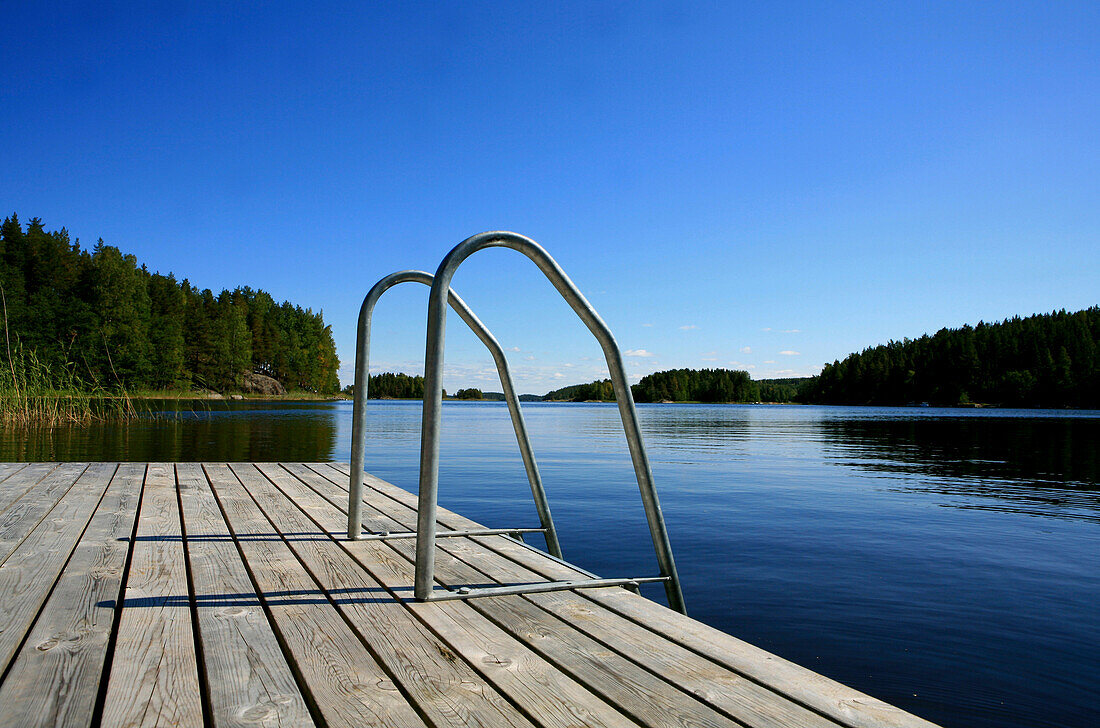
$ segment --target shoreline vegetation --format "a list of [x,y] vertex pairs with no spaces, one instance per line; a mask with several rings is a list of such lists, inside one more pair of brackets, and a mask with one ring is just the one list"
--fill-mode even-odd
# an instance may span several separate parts
[[188,400],[280,395],[287,399],[323,399],[339,396],[338,362],[331,330],[320,313],[285,301],[280,304],[262,290],[240,287],[218,293],[149,270],[134,257],[100,241],[87,251],[63,229],[48,233],[36,217],[24,227],[14,213],[0,225],[0,294],[2,298],[6,361],[0,364],[0,424],[46,425],[132,418],[144,412],[135,402],[183,392]]
[[[321,401],[353,396],[352,386],[339,390],[335,344],[321,313],[286,302],[279,304],[266,292],[245,287],[215,293],[149,270],[136,259],[99,240],[92,250],[83,250],[64,228],[48,234],[37,217],[24,228],[14,213],[0,225],[0,300],[3,310],[6,362],[0,363],[0,424],[24,426],[86,423],[95,420],[126,420],[153,412],[146,400],[228,400]],[[815,377],[753,380],[747,371],[719,369],[680,369],[650,373],[631,388],[638,403],[775,403],[907,406],[1100,408],[1100,305],[1076,312],[1058,311],[957,328],[868,348],[827,365]],[[520,394],[520,401],[573,402],[614,402],[610,379],[562,387],[542,395]],[[370,376],[371,399],[422,399],[422,376],[388,372]],[[502,400],[504,395],[465,387],[447,400]]]
[[1100,305],[1074,312],[1063,310],[952,329],[945,328],[917,339],[905,339],[869,348],[824,366],[822,373],[808,382],[800,393],[801,400],[813,403],[891,405],[925,402],[942,406],[971,406],[974,402],[1003,407],[1100,409]]
[[[638,403],[744,403],[908,406],[1100,409],[1100,305],[1075,312],[1058,311],[941,331],[912,340],[891,341],[825,365],[821,374],[813,377],[752,380],[747,371],[716,369],[682,369],[654,372],[630,388]],[[522,394],[520,401],[567,402],[615,402],[610,379],[559,388],[543,395]],[[369,398],[418,399],[423,398],[423,377],[404,374],[387,373],[371,376]],[[460,389],[468,399],[503,400],[503,394]],[[343,392],[350,397],[354,389],[348,386]]]

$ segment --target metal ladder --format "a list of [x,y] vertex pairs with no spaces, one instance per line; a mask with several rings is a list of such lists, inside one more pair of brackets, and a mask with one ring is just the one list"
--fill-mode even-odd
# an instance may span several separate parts
[[[399,283],[416,282],[431,287],[434,276],[422,271],[408,270],[394,273],[382,278],[368,293],[361,306],[358,325],[353,413],[351,471],[349,487],[348,534],[351,539],[409,538],[416,536],[416,532],[393,532],[361,536],[362,498],[366,436],[365,432],[371,329],[373,310],[382,294]],[[443,532],[440,536],[454,537],[459,536],[513,534],[543,532],[550,554],[561,559],[561,550],[514,386],[506,358],[500,344],[453,289],[448,291],[448,302],[489,350],[495,362],[540,520],[541,528],[484,529]]]
[[[429,296],[416,541],[414,596],[421,601],[427,601],[617,585],[633,588],[644,582],[663,582],[669,607],[687,614],[667,532],[638,423],[637,414],[620,351],[608,327],[552,257],[536,242],[515,232],[493,231],[472,236],[451,249],[433,276],[415,271],[398,272],[379,281],[365,297],[360,314],[356,364],[348,538],[360,538],[365,434],[365,414],[369,358],[370,320],[375,303],[384,291],[402,281],[416,281],[432,286]],[[448,536],[506,534],[535,531],[544,532],[551,554],[560,560],[560,549],[505,358],[498,343],[450,288],[450,282],[461,263],[477,251],[490,247],[507,247],[523,253],[541,270],[600,343],[608,367],[660,570],[660,576],[618,579],[594,578],[487,587],[434,588],[435,539]],[[448,302],[491,350],[497,365],[541,521],[541,529],[489,529],[461,532],[450,531],[436,532],[437,497],[446,311]],[[374,534],[365,538],[409,538],[412,532]]]

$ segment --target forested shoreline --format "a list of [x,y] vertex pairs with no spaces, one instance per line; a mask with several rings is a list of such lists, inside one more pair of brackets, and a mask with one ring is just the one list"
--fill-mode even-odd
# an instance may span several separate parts
[[287,302],[277,303],[269,293],[244,287],[214,293],[173,276],[150,271],[135,258],[100,240],[91,250],[85,250],[63,229],[47,233],[39,218],[32,218],[24,228],[14,213],[0,228],[0,283],[11,364],[31,358],[49,372],[66,374],[65,381],[85,389],[119,390],[230,391],[240,388],[247,373],[270,376],[292,391],[326,394],[338,392],[338,362],[332,334],[321,313]]
[[[746,372],[720,369],[698,371],[683,369],[655,373],[644,378],[632,387],[633,396],[640,402],[683,401],[717,402],[736,401],[763,401],[759,398],[766,395],[769,402],[793,402],[797,389],[794,384],[802,380],[790,379],[751,381]],[[368,399],[423,399],[425,379],[419,375],[386,372],[369,376]],[[615,401],[612,385],[609,379],[596,382],[574,385],[549,392],[542,396],[528,394],[520,395],[520,401]],[[453,398],[504,401],[504,394],[497,392],[483,392],[477,389],[459,389]],[[349,396],[354,395],[354,386],[344,387],[344,393]],[[728,396],[745,399],[721,399]]]
[[1059,311],[952,329],[943,328],[933,335],[882,344],[825,365],[822,374],[810,381],[800,395],[802,401],[831,404],[900,405],[925,402],[940,405],[992,404],[1002,406],[1100,408],[1100,305],[1076,312]]
[[[681,369],[652,373],[631,388],[637,402],[794,402],[814,404],[883,405],[933,404],[943,406],[975,406],[1100,408],[1100,305],[1076,312],[1059,311],[940,331],[911,340],[905,339],[869,348],[826,365],[820,375],[814,377],[752,381],[746,371]],[[551,401],[615,401],[609,379],[557,389],[542,398]]]
[[[1059,311],[940,331],[911,340],[906,339],[868,348],[827,365],[816,377],[752,380],[747,372],[721,369],[681,369],[657,372],[644,377],[631,388],[636,402],[757,402],[858,405],[904,405],[975,406],[1100,408],[1100,305],[1076,312]],[[558,388],[542,396],[522,395],[525,401],[615,401],[610,379]],[[423,398],[423,377],[388,373],[371,377],[371,398]],[[503,394],[486,392],[484,398],[503,399]]]

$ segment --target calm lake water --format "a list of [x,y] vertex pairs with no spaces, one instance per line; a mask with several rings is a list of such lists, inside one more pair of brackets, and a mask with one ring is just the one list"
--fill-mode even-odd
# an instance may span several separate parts
[[[641,405],[640,416],[691,616],[945,726],[1096,726],[1100,663],[1100,412],[708,405]],[[350,457],[350,403],[219,403],[202,404],[169,420],[32,434],[0,431],[0,460],[222,460],[347,461]],[[616,407],[598,404],[524,404],[525,413],[566,558],[604,576],[638,576],[657,571]],[[447,403],[445,407],[439,503],[492,527],[538,525],[506,408],[502,403]],[[417,485],[420,404],[415,402],[371,402],[367,470],[413,492]],[[646,594],[661,599],[659,586]]]

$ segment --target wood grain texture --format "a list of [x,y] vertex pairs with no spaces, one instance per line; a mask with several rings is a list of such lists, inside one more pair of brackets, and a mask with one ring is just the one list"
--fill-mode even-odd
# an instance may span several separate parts
[[[98,701],[106,726],[469,726],[636,726],[934,728],[932,724],[619,588],[603,588],[425,603],[411,599],[415,540],[347,541],[347,464],[327,464],[137,464],[0,464],[0,579],[0,726],[89,726]],[[492,536],[439,540],[435,574],[442,585],[508,583],[581,578],[585,574],[511,538]],[[416,520],[416,496],[368,474],[363,523],[372,531],[412,530]],[[475,528],[480,524],[441,508],[437,516],[440,529]]]
[[[567,674],[618,707],[641,725],[664,726],[733,726],[737,723],[653,672],[647,670],[518,595],[471,600],[472,607]],[[442,585],[485,583],[491,580],[449,553],[437,559],[437,574]],[[395,542],[395,546],[408,558],[415,558],[415,544]],[[633,644],[634,651],[647,647],[644,631],[639,631]],[[525,581],[521,575],[509,580],[509,574],[498,572],[493,576],[512,582]],[[774,720],[753,724],[764,726],[797,725]]]
[[150,464],[147,473],[130,569],[126,579],[125,594],[102,719],[102,726],[122,728],[161,726],[202,726],[203,717],[184,551],[174,472],[171,464]]
[[313,505],[305,489],[295,490],[298,481],[283,469],[273,465],[258,465],[259,472],[238,469],[241,480],[271,520],[277,519],[283,532],[320,534],[323,538],[290,538],[287,543],[326,590],[369,648],[430,722],[436,725],[507,726],[530,728],[531,724],[463,661],[457,660],[445,645],[333,540],[327,537],[307,515]]
[[[866,694],[825,677],[621,588],[578,590],[577,595],[629,620],[662,637],[784,697],[791,702],[803,705],[835,722],[854,728],[928,728],[934,724]],[[543,556],[531,548],[502,537],[480,537],[473,539],[545,578],[552,579],[584,578],[582,573]],[[364,482],[369,490],[366,499],[371,504],[385,504],[369,494],[372,490],[405,507],[407,513],[415,513],[416,496],[375,477],[368,475]],[[310,464],[311,469],[324,473],[338,490],[345,491],[349,467],[345,464]],[[476,527],[475,522],[440,507],[437,518],[441,527],[454,529]],[[405,524],[416,522],[406,515],[402,520]]]
[[0,486],[2,486],[2,482],[15,473],[24,468],[27,467],[27,463],[9,462],[0,463]]
[[[569,591],[527,595],[525,599],[575,626],[600,643],[614,649],[619,655],[635,662],[724,713],[748,725],[831,726],[835,723],[709,659],[702,656],[574,593]],[[504,582],[518,583],[540,581],[549,578],[571,579],[584,578],[582,574],[540,556],[520,544],[502,537],[485,537],[474,539],[448,539],[439,541],[441,551],[475,568],[465,568],[458,579],[465,583]],[[415,512],[393,500],[372,498],[370,504],[408,528],[415,526]],[[539,574],[488,548],[487,544],[552,565],[549,574]],[[508,601],[494,598],[473,602],[501,626],[522,624],[516,615],[489,613],[490,606]],[[472,522],[442,511],[440,521],[455,527],[471,527]],[[452,572],[442,566],[447,558],[441,554],[437,559],[437,569],[445,584]],[[619,588],[604,588],[598,592],[626,592]],[[543,644],[555,647],[559,642],[543,639]],[[407,557],[413,558],[413,551],[402,545]],[[615,672],[630,673],[626,668],[617,668]]]
[[[20,472],[31,466],[25,463],[0,463],[0,512],[26,492],[34,482],[25,475],[19,476]],[[51,469],[57,464],[50,462]]]
[[424,726],[423,721],[329,601],[328,596],[311,577],[226,465],[206,465],[211,483],[243,552],[248,567],[287,650],[291,653],[302,682],[306,685],[314,705],[329,726]]
[[[729,725],[733,719],[750,726],[801,726],[823,728],[836,724],[795,703],[610,612],[603,616],[618,619],[605,624],[598,619],[579,620],[599,608],[570,592],[472,600],[471,604],[503,628],[515,634],[578,679],[623,707],[642,724],[659,715],[659,725]],[[468,583],[521,583],[542,581],[546,578],[500,555],[471,538],[440,540],[436,566],[440,582],[449,585]],[[414,512],[391,499],[372,498],[370,503],[406,528],[414,526]],[[538,605],[552,605],[570,598],[593,607],[585,612],[542,608]],[[415,558],[415,544],[402,541],[393,543],[410,560]],[[563,628],[585,620],[588,630]],[[496,536],[485,540],[506,540]]]
[[258,726],[313,726],[314,722],[272,628],[201,466],[197,463],[179,463],[176,470],[194,592],[205,678],[214,726],[221,728],[250,728]]
[[591,595],[594,600],[715,661],[771,687],[787,696],[819,711],[845,725],[855,728],[932,728],[934,724],[726,634],[624,590],[606,591]]
[[120,595],[125,562],[140,497],[145,465],[124,463],[119,467],[27,639],[0,688],[0,714],[3,724],[28,728],[46,727],[71,728],[89,725],[98,693],[118,599]]
[[[408,601],[407,606],[445,640],[453,652],[471,664],[500,691],[545,726],[637,726],[615,706],[599,696],[475,610],[469,603],[460,601],[423,603]],[[409,594],[413,578],[413,565],[385,542],[373,541],[343,542],[349,552],[377,579],[398,593]],[[310,513],[317,518],[320,525],[331,532],[346,528],[346,514],[340,507],[324,499],[312,500]],[[304,466],[287,465],[302,482],[332,493],[332,485]],[[400,524],[378,517],[392,531]],[[305,493],[294,496],[295,502],[306,502]]]
[[[814,672],[621,588],[580,590],[576,594],[661,636],[815,711],[820,712],[834,721],[855,728],[927,728],[933,724],[887,703]],[[580,572],[542,556],[526,546],[501,537],[478,537],[473,540],[549,579],[584,578]],[[465,527],[466,519],[440,509],[440,521],[452,527]],[[387,485],[386,494],[399,495],[400,489]]]
[[86,468],[87,464],[75,463],[65,463],[49,471],[0,515],[0,563],[4,562],[18,546],[73,485]]
[[57,467],[60,463],[52,462],[51,463],[9,464],[23,466],[8,474],[0,484],[0,514],[5,511],[33,487],[40,480]]
[[[732,718],[751,726],[801,726],[807,728],[827,728],[835,723],[730,670],[587,600],[570,590],[526,595],[521,601],[529,622],[538,623],[540,610],[552,614],[585,634],[593,644],[573,639],[573,649],[584,654],[596,651],[598,645],[614,651],[614,656],[600,663],[613,674],[632,675],[632,670],[622,662],[628,660]],[[532,582],[543,577],[469,539],[455,539],[456,543],[444,547],[456,562],[455,569],[465,581]],[[519,615],[496,611],[496,604],[505,600],[490,599],[476,601],[476,606],[500,624],[523,624]],[[543,649],[554,649],[563,639],[559,636],[556,641],[542,640]],[[624,591],[614,586],[605,590]]]
[[0,622],[0,672],[4,671],[16,653],[58,578],[97,506],[116,468],[114,464],[99,463],[87,468],[72,487],[66,490],[62,498],[44,516],[18,545],[0,568],[0,604],[4,605],[3,618]]

